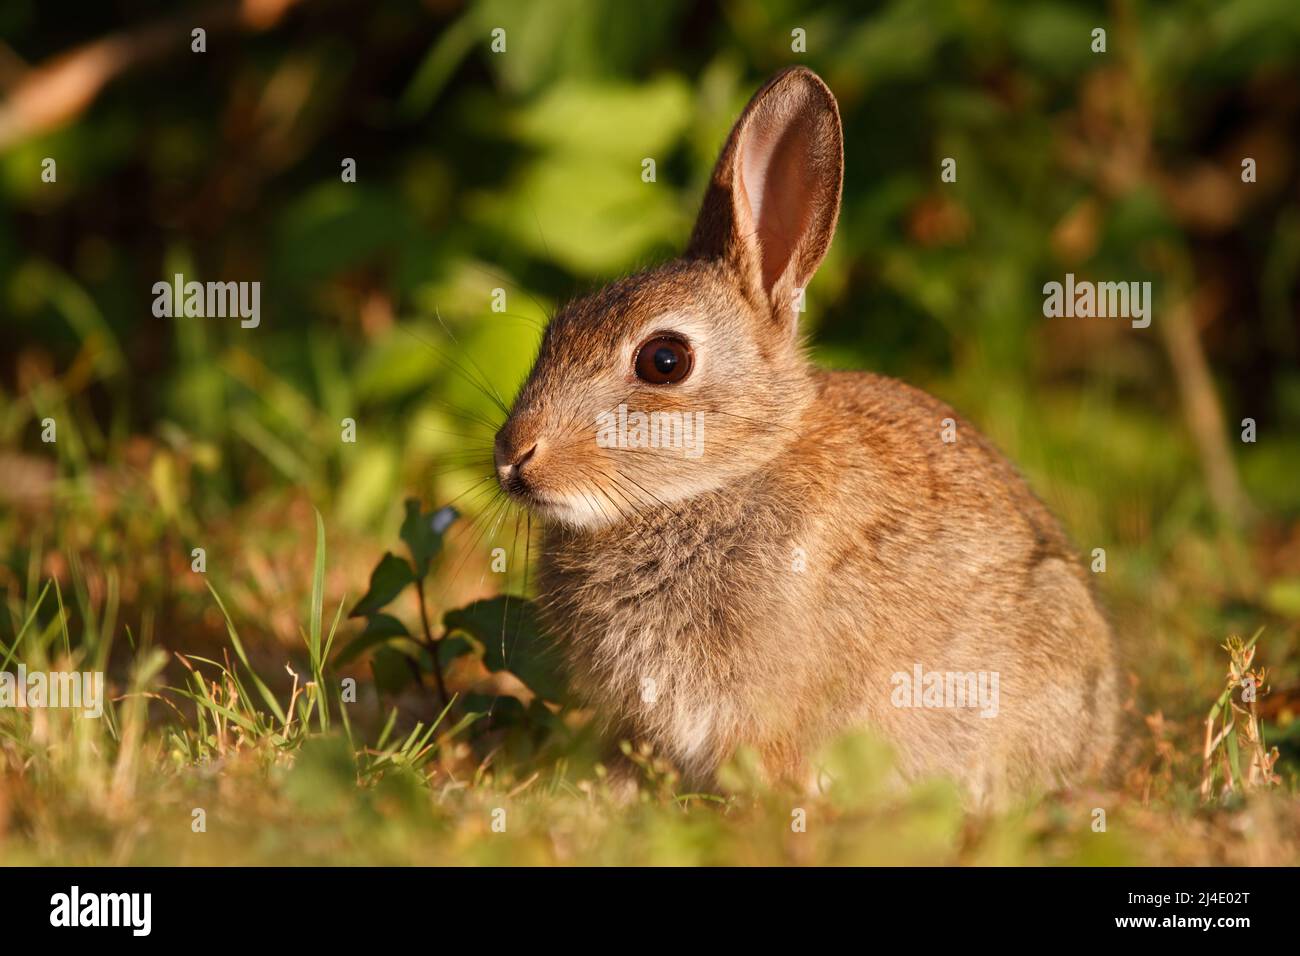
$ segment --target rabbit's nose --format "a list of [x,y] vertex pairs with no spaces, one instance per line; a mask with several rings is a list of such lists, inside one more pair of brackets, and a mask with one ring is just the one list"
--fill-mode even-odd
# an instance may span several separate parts
[[522,451],[507,440],[499,437],[495,444],[494,451],[495,464],[499,475],[503,482],[507,482],[521,480],[521,473],[525,464],[533,458],[538,449],[538,442],[534,441],[525,443],[526,447]]

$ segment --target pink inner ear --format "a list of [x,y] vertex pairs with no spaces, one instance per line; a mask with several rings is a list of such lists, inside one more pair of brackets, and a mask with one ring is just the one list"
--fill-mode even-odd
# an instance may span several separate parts
[[815,195],[815,171],[811,168],[812,162],[809,124],[796,116],[784,124],[761,120],[756,116],[751,124],[742,149],[742,189],[748,203],[760,248],[763,289],[770,292],[787,267],[808,227]]

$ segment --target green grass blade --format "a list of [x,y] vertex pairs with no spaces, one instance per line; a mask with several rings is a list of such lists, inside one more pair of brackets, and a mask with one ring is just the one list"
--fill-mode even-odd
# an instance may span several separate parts
[[0,665],[0,671],[6,670],[10,662],[16,653],[18,648],[42,605],[52,583],[50,579],[41,591],[35,603],[32,607],[22,627],[15,637],[14,643],[7,653],[5,659]]
[[272,693],[251,666],[231,618],[222,600],[211,583],[207,583],[207,587],[217,602],[226,623],[228,634],[237,655],[250,675],[259,694],[281,724],[287,723],[284,711]]
[[319,674],[321,667],[321,648],[325,559],[325,534],[323,520],[318,509],[314,509],[316,524],[316,544],[314,561],[313,582],[309,626],[309,650],[313,671]]

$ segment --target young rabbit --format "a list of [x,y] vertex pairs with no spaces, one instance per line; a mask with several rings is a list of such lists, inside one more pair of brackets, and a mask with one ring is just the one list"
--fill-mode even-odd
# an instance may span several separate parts
[[906,384],[871,373],[821,371],[808,362],[797,338],[798,299],[829,247],[837,220],[844,167],[839,107],[827,86],[805,67],[776,74],[749,102],[721,152],[684,258],[624,279],[562,309],[546,330],[535,365],[495,443],[500,485],[544,521],[541,612],[565,652],[576,684],[619,736],[650,742],[696,784],[705,784],[739,745],[753,747],[770,778],[805,783],[816,774],[808,760],[818,745],[847,728],[869,727],[894,745],[904,777],[940,772],[960,779],[976,803],[998,803],[1018,792],[1079,781],[1103,769],[1114,739],[1118,692],[1111,634],[1062,530],[1010,464],[949,406]]

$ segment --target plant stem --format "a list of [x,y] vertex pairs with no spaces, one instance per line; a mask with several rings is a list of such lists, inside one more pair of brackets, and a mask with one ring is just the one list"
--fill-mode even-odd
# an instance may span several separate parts
[[422,579],[416,582],[420,613],[425,639],[431,654],[433,670],[442,705],[445,709],[448,703],[448,697],[438,653],[437,643],[433,637],[428,616],[424,591],[424,583]]

